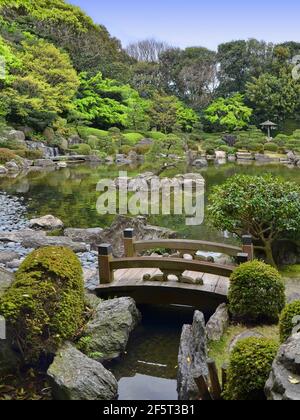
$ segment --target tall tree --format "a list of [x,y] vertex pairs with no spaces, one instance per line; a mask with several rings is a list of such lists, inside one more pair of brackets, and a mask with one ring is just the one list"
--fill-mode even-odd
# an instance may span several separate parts
[[160,70],[163,89],[170,94],[177,96],[181,100],[196,109],[200,109],[208,105],[212,98],[217,82],[217,70],[216,55],[214,52],[202,47],[194,47],[183,50],[177,49],[168,50],[160,56]]
[[73,105],[73,100],[79,86],[79,80],[67,54],[61,52],[54,45],[50,44],[43,40],[39,40],[31,38],[27,41],[23,41],[21,45],[22,51],[14,51],[20,65],[11,69],[11,75],[2,90],[0,90],[0,100],[6,104],[6,109],[7,117],[10,121],[25,124],[32,125],[41,130],[53,122],[58,116],[72,109]]
[[244,93],[246,84],[252,77],[256,77],[269,70],[272,63],[274,45],[263,41],[258,41],[254,39],[247,40],[249,41],[242,40],[221,44],[218,48],[218,53],[219,71],[218,76],[220,84],[219,83],[218,94],[221,96],[227,96],[239,92]]
[[252,106],[254,110],[254,115],[257,123],[270,119],[282,121],[294,115],[298,111],[300,111],[300,82],[293,79],[291,74],[291,70],[281,69],[279,76],[268,73],[262,75],[256,78],[246,84],[246,100],[250,106]]
[[161,54],[167,50],[168,50],[172,47],[165,42],[156,40],[157,39],[147,39],[139,41],[138,42],[129,44],[126,50],[127,54],[131,57],[140,62],[147,62],[151,63],[158,62]]

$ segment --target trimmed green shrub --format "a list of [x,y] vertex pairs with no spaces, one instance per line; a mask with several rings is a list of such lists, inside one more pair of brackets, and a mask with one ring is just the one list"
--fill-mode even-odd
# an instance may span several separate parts
[[269,142],[271,143],[266,143],[264,147],[264,150],[267,151],[274,152],[278,152],[279,148],[279,146],[277,144],[273,143]]
[[61,247],[45,247],[32,252],[24,261],[16,274],[15,280],[11,287],[0,299],[0,313],[7,321],[13,337],[23,356],[26,363],[38,363],[41,358],[53,354],[64,340],[73,340],[83,323],[84,306],[84,289],[82,268],[80,262],[75,254],[70,249]]
[[161,140],[165,139],[165,138],[167,135],[163,133],[154,131],[152,132],[148,132],[147,135],[149,138],[156,140]]
[[137,144],[137,143],[143,139],[144,139],[144,136],[142,134],[138,133],[127,133],[122,135],[128,145],[132,145],[133,146]]
[[264,388],[271,371],[272,365],[278,350],[278,345],[275,341],[262,338],[248,338],[237,343],[231,354],[226,387],[225,386],[224,398],[227,400],[265,400]]
[[293,322],[294,317],[299,316],[300,316],[300,301],[296,301],[287,305],[284,309],[281,314],[280,321],[280,338],[282,343],[286,341],[292,335],[293,327],[294,329],[295,325]]
[[122,155],[123,154],[127,155],[133,150],[131,146],[127,145],[123,145],[124,146],[121,146],[119,151]]
[[87,141],[89,136],[96,136],[97,138],[101,138],[109,136],[108,135],[108,131],[106,131],[94,128],[88,127],[79,127],[78,130],[78,132],[81,138]]
[[285,305],[285,287],[280,273],[274,268],[262,262],[254,260],[241,265],[233,271],[230,279],[229,300],[230,310],[234,317],[241,320],[251,322],[256,322],[268,320],[274,322],[278,321],[279,315]]
[[86,155],[86,156],[90,155],[92,151],[91,147],[87,144],[79,144],[72,147],[71,146],[71,150],[75,150],[78,155]]
[[147,154],[150,151],[151,147],[150,145],[140,145],[136,146],[134,150],[135,150],[138,155],[143,155]]
[[1,148],[0,151],[0,164],[6,164],[8,162],[13,160],[17,158],[17,156],[14,152],[10,150],[5,148]]
[[235,154],[236,150],[234,147],[232,147],[225,145],[223,145],[218,148],[220,149],[218,150],[223,151],[230,155],[231,154]]

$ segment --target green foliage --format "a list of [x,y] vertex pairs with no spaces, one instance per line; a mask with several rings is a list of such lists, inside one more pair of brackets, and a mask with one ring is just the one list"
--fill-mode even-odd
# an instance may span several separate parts
[[270,142],[271,143],[266,143],[264,147],[264,150],[267,151],[273,152],[277,152],[279,151],[279,147],[276,143]]
[[241,94],[237,94],[229,98],[219,98],[212,103],[205,111],[205,119],[212,125],[218,129],[222,130],[225,129],[231,131],[243,129],[248,127],[252,113],[252,109],[248,107],[244,104],[244,98]]
[[280,338],[282,343],[286,341],[292,334],[293,329],[300,323],[298,320],[295,324],[293,321],[295,317],[300,317],[300,301],[296,301],[287,305],[282,312],[280,319]]
[[250,322],[270,321],[278,321],[279,315],[285,304],[285,287],[281,276],[277,270],[270,266],[256,260],[243,264],[236,269],[231,276],[230,280],[229,299],[230,310],[234,317],[241,320]]
[[165,139],[166,136],[167,135],[158,131],[150,131],[152,132],[148,132],[147,135],[150,138],[154,140],[161,140]]
[[291,77],[291,70],[285,71],[284,69],[279,75],[266,73],[248,82],[246,88],[246,98],[251,107],[255,110],[255,117],[260,122],[267,120],[272,116],[277,115],[280,120],[284,120],[294,115],[299,108],[300,104],[300,84]]
[[138,133],[124,133],[123,136],[126,142],[130,145],[135,145],[145,137],[142,134]]
[[87,156],[91,154],[92,150],[90,146],[91,145],[85,144],[79,144],[74,146],[73,147],[72,145],[71,150],[73,150],[79,155],[85,155]]
[[22,50],[16,54],[21,63],[20,68],[15,69],[12,77],[4,89],[0,91],[0,98],[6,105],[6,112],[8,120],[26,125],[33,125],[40,129],[44,128],[49,125],[61,114],[71,109],[73,99],[79,85],[79,80],[67,54],[61,52],[54,46],[43,40],[32,39],[31,41],[22,41]]
[[12,0],[14,1],[0,0],[1,14],[7,21],[19,27],[24,31],[31,32],[40,37],[49,40],[59,47],[68,52],[72,59],[73,64],[78,71],[84,71],[88,70],[93,73],[101,71],[108,77],[113,77],[117,75],[126,79],[128,76],[128,65],[131,61],[122,50],[120,43],[117,39],[111,37],[105,27],[94,23],[81,9],[70,4],[62,0],[53,0],[50,2],[47,0]]
[[272,365],[278,350],[278,346],[275,341],[261,338],[248,338],[237,343],[231,354],[228,372],[228,379],[224,394],[225,400],[261,400],[265,399],[264,394],[264,388],[271,371]]
[[98,138],[99,139],[107,138],[108,136],[108,131],[98,129],[94,128],[81,126],[82,127],[78,127],[78,132],[81,138],[87,141],[89,137],[90,136],[94,136]]
[[300,226],[300,187],[296,184],[292,182],[286,182],[270,175],[262,176],[243,176],[237,175],[227,180],[223,185],[215,187],[210,197],[210,204],[208,208],[209,216],[211,223],[218,229],[223,231],[226,230],[241,237],[246,232],[250,233],[266,252],[267,260],[270,264],[275,265],[273,257],[272,246],[275,241],[287,236],[298,237]]
[[86,73],[81,73],[81,84],[78,93],[78,97],[75,103],[76,110],[83,120],[88,121],[97,127],[108,128],[113,126],[127,128],[133,125],[138,125],[137,121],[133,122],[134,115],[137,111],[136,107],[139,106],[139,119],[146,118],[147,101],[140,98],[138,93],[128,85],[123,85],[114,80],[104,79],[101,72],[90,78]]
[[83,323],[84,301],[84,291],[82,269],[79,260],[71,250],[61,247],[45,247],[32,252],[20,266],[13,284],[0,300],[0,313],[7,320],[15,341],[24,356],[25,362],[32,363],[37,363],[42,356],[48,356],[54,353],[62,342],[73,339]]

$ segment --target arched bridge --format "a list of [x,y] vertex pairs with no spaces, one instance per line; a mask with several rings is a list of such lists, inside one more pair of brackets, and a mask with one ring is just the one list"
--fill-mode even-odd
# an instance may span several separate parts
[[[192,306],[207,311],[214,310],[219,304],[227,301],[229,278],[237,264],[253,259],[253,251],[252,238],[248,236],[243,236],[243,246],[239,247],[223,244],[202,241],[172,240],[136,241],[133,229],[125,229],[124,234],[124,240],[125,258],[114,258],[112,247],[108,244],[99,245],[99,260],[100,284],[96,290],[97,295],[102,298],[129,296],[133,297],[138,304],[174,304]],[[233,261],[232,265],[222,265],[197,259],[197,251],[214,252],[230,255]],[[141,256],[146,250],[165,249],[178,252],[172,257],[147,257]],[[194,258],[189,260],[183,258],[184,253]]]

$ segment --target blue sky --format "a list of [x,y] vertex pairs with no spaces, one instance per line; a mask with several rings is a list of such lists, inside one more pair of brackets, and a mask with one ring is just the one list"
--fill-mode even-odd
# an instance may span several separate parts
[[130,42],[145,38],[152,37],[166,41],[173,45],[182,47],[200,45],[215,49],[218,44],[235,39],[245,39],[253,37],[274,42],[281,42],[289,40],[300,41],[300,0],[205,0],[116,0],[68,0],[73,4],[82,7],[96,22],[104,24],[112,34],[120,39],[124,46]]

